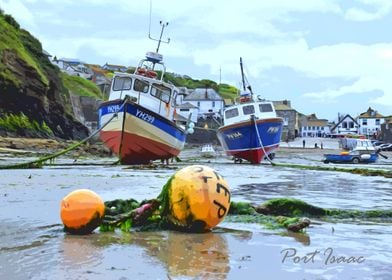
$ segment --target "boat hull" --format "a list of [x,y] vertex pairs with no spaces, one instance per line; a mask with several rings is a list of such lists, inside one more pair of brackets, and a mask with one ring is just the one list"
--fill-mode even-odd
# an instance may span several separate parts
[[[100,132],[100,138],[111,151],[118,155],[122,164],[144,164],[156,159],[167,159],[177,156],[183,148],[185,143],[185,131],[172,122],[153,112],[131,101],[127,101],[122,109],[123,100],[107,101],[100,105],[99,112],[100,126],[104,126]],[[117,117],[115,117],[105,126],[112,116],[117,113]]]
[[[267,119],[251,119],[242,122],[220,127],[217,134],[220,142],[227,154],[233,156],[233,157],[247,160],[254,164],[258,164],[268,155],[274,152],[279,146],[282,130],[283,120],[280,118],[271,118]],[[259,134],[262,144],[260,144],[259,136]],[[258,130],[258,134],[256,130],[256,126]]]

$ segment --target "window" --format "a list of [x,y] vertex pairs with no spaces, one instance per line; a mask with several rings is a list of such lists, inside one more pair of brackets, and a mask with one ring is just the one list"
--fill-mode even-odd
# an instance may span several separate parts
[[136,79],[134,83],[133,89],[136,91],[140,92],[147,93],[149,88],[149,83],[145,81],[137,79]]
[[380,119],[376,119],[375,121],[375,125],[380,125]]
[[272,112],[273,110],[271,104],[267,103],[265,104],[259,104],[259,108],[260,112]]
[[200,106],[200,102],[198,100],[197,105],[199,108]]
[[350,122],[349,124],[349,128],[354,128],[354,122]]
[[116,76],[113,85],[113,90],[115,91],[126,90],[130,90],[131,88],[132,80],[130,77],[126,77]]
[[288,126],[289,122],[289,118],[288,117],[284,117],[283,120],[283,124],[284,126]]
[[154,96],[162,101],[169,104],[171,92],[171,89],[160,84],[153,84],[151,90],[151,95]]
[[253,114],[255,113],[254,106],[252,105],[245,105],[247,106],[243,106],[243,113],[246,115]]
[[367,125],[367,119],[363,119],[362,121],[362,125]]
[[235,117],[239,115],[238,109],[237,108],[233,108],[235,109],[232,109],[225,111],[225,118],[227,119]]
[[212,107],[215,107],[215,101],[212,101]]
[[180,109],[181,112],[189,112],[189,109]]
[[343,122],[342,124],[342,128],[347,128],[348,126],[347,127],[347,122]]

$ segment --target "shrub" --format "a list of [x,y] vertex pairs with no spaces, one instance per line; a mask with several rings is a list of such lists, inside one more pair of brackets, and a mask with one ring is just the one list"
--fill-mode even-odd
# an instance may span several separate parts
[[18,23],[11,15],[5,14],[4,13],[4,18],[7,23],[11,25],[17,29],[20,29],[20,25]]

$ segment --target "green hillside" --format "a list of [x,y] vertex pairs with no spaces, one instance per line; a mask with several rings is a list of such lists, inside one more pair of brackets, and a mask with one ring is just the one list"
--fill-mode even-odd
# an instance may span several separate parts
[[77,80],[62,78],[59,68],[52,64],[43,50],[40,42],[26,30],[22,29],[12,16],[6,14],[0,9],[0,136],[45,137],[52,136],[67,139],[81,139],[86,137],[89,132],[85,126],[75,119],[70,101],[68,87],[73,91],[80,90],[81,94],[97,94],[96,89]]
[[[0,54],[3,54],[4,50],[12,50],[16,55],[26,62],[26,64],[36,70],[40,77],[42,82],[46,85],[48,85],[48,79],[44,73],[41,63],[35,54],[38,52],[42,52],[42,47],[39,41],[32,36],[28,31],[21,29],[19,25],[12,16],[4,14],[0,8]],[[4,63],[0,63],[0,77],[5,80],[14,84],[20,84],[20,81],[16,74],[8,69]]]
[[238,89],[233,86],[226,84],[218,84],[212,80],[204,79],[200,80],[196,80],[186,76],[181,76],[170,73],[165,73],[165,80],[170,82],[174,84],[175,86],[180,87],[185,87],[189,89],[202,88],[212,88],[218,92],[223,98],[228,99],[235,99],[238,94]]
[[61,78],[65,87],[70,91],[75,94],[82,96],[85,96],[94,97],[98,99],[103,99],[103,95],[99,88],[96,85],[96,84],[91,81],[81,77],[75,76],[71,76],[65,73],[61,73]]

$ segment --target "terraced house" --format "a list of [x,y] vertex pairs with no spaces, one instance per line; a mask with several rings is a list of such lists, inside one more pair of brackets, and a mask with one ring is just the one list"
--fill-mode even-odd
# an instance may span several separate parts
[[330,127],[328,123],[328,120],[324,119],[318,119],[315,113],[302,118],[300,132],[302,137],[324,137],[330,134]]

